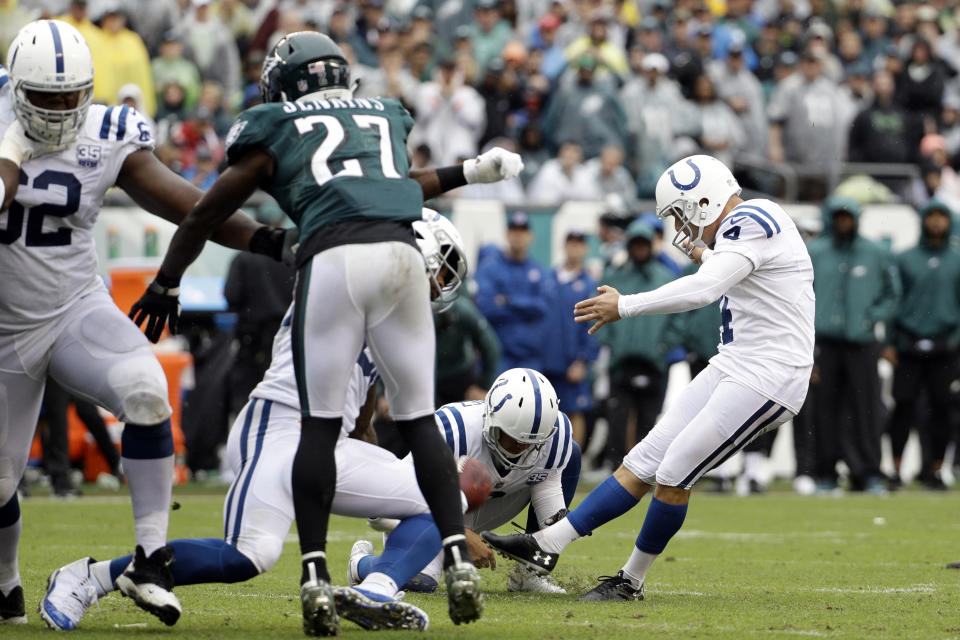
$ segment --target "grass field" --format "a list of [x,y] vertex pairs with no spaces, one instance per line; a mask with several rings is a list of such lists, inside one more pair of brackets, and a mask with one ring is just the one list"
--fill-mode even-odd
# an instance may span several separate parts
[[[447,617],[445,595],[407,596],[430,613],[432,637],[492,639],[627,638],[914,638],[931,639],[960,638],[960,571],[945,569],[946,562],[960,560],[960,492],[941,493],[905,492],[888,497],[803,498],[783,491],[746,499],[700,492],[694,495],[686,524],[648,575],[647,600],[637,603],[578,604],[576,595],[591,587],[597,574],[615,573],[629,553],[648,502],[567,549],[554,573],[572,596],[513,595],[505,591],[509,563],[502,561],[495,572],[483,570],[487,606],[480,623],[455,628]],[[295,535],[290,536],[284,556],[272,572],[243,584],[182,587],[177,590],[185,611],[177,626],[168,628],[115,593],[104,599],[83,618],[77,637],[302,638],[296,584],[298,573]],[[132,524],[128,500],[125,496],[90,496],[71,502],[34,498],[24,501],[20,564],[26,592],[29,626],[2,629],[3,638],[50,636],[35,610],[50,571],[85,554],[102,560],[127,552],[132,544]],[[219,533],[222,495],[180,492],[175,497],[182,507],[171,514],[171,537],[210,537]],[[331,527],[330,554],[334,579],[344,581],[349,548],[357,536],[380,540],[362,521],[335,517]],[[357,638],[365,632],[345,621],[340,635]]]

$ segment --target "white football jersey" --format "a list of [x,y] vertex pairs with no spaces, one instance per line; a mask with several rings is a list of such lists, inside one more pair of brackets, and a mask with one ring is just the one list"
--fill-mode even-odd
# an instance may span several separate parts
[[815,296],[813,290],[813,268],[805,245],[793,221],[779,205],[769,200],[753,199],[736,206],[720,224],[713,251],[718,252],[734,252],[749,258],[755,269],[720,298],[721,319],[719,352],[710,362],[735,379],[782,404],[796,414],[806,392],[807,379],[791,384],[798,371],[813,365]]
[[[559,477],[572,455],[572,430],[569,419],[562,411],[558,416],[559,427],[550,441],[544,444],[533,467],[525,470],[500,469],[483,440],[483,425],[484,401],[469,401],[444,405],[436,413],[437,423],[455,457],[469,456],[477,459],[486,465],[494,481],[489,504],[494,503],[498,498],[507,496],[521,489],[532,488],[542,483],[552,476]],[[563,506],[562,500],[557,509]]]
[[[250,398],[258,398],[285,405],[299,411],[299,395],[296,381],[291,343],[293,310],[295,305],[291,303],[274,338],[271,363],[262,380],[250,394]],[[346,437],[354,430],[357,417],[365,403],[369,388],[377,382],[379,376],[368,348],[364,347],[356,364],[353,369],[347,390],[344,407],[343,424],[340,437]]]
[[[0,270],[6,283],[0,296],[0,333],[12,333],[37,326],[57,316],[69,301],[104,285],[99,277],[93,230],[105,192],[115,184],[123,163],[129,154],[141,149],[153,150],[154,140],[147,122],[132,107],[91,105],[78,139],[61,151],[26,161],[21,168],[18,192],[11,206],[0,214],[0,246]],[[5,70],[0,70],[0,137],[15,119],[11,84]]]

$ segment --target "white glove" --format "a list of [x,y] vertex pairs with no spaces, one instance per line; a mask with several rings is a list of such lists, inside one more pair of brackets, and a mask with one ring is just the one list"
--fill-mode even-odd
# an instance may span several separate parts
[[519,155],[499,147],[495,147],[473,159],[466,160],[463,165],[464,176],[468,184],[483,183],[492,183],[517,177],[523,168],[523,163]]
[[19,167],[30,159],[58,150],[28,138],[22,125],[18,120],[14,120],[6,130],[0,143],[0,158],[9,160]]

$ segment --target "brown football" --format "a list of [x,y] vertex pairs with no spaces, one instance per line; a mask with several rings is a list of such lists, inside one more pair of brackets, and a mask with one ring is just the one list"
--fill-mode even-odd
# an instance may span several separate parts
[[492,477],[486,466],[477,459],[467,456],[461,456],[457,462],[460,488],[466,497],[468,506],[467,512],[473,511],[486,502],[490,495],[492,487]]

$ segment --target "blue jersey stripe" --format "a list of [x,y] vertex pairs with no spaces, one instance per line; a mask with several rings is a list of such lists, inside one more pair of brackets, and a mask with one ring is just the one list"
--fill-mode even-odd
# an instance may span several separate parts
[[452,453],[456,452],[451,424],[444,410],[442,409],[436,412],[436,414],[439,418],[444,428],[446,442]]
[[56,25],[55,21],[48,20],[47,23],[51,31],[54,43],[55,54],[56,74],[64,74],[64,53],[59,29]]
[[124,137],[126,129],[126,121],[130,108],[128,105],[124,105],[120,110],[118,120],[118,124],[116,138],[118,141],[122,141]]
[[233,497],[237,487],[240,484],[239,479],[242,475],[244,471],[243,464],[245,462],[246,444],[251,423],[254,409],[258,400],[252,399],[246,409],[246,413],[240,436],[241,458],[241,470],[237,477],[237,481],[232,484],[226,500],[227,509],[227,513],[224,519],[224,539],[228,538],[230,520],[233,507]]
[[1,75],[0,76],[0,88],[1,88],[6,85],[9,80],[9,76],[5,73]]
[[758,206],[746,204],[742,204],[733,209],[734,213],[742,212],[745,213],[742,209],[750,209],[762,215],[772,223],[775,228],[777,233],[781,233],[781,228],[774,217],[766,211]]
[[366,352],[362,351],[361,352],[357,362],[363,372],[364,376],[369,377],[376,375],[376,368],[373,362],[367,357]]
[[535,434],[539,431],[542,412],[542,401],[539,384],[534,373],[531,369],[525,369],[531,381],[533,387],[535,403],[534,408],[534,419],[531,434]]
[[112,123],[112,114],[115,108],[112,106],[106,109],[99,134],[100,139],[108,139]]
[[269,422],[269,418],[272,401],[265,400],[261,412],[261,417],[254,447],[254,451],[249,470],[245,479],[239,496],[237,512],[234,522],[234,530],[231,544],[236,545],[239,538],[243,515],[245,499],[253,476],[256,470],[256,466],[262,450],[264,440]]
[[[767,222],[757,214],[749,211],[736,211],[737,216],[743,216],[753,218],[763,229],[767,238],[772,237],[773,231]],[[731,220],[732,216],[727,218]]]
[[[553,437],[551,447],[545,465],[545,469],[551,469],[553,466],[562,432],[562,429],[558,428]],[[558,416],[558,423],[560,420]]]
[[563,416],[563,430],[565,438],[563,449],[557,464],[557,468],[564,466],[567,460],[572,438],[571,428],[570,423],[566,415],[561,413],[560,415]]
[[448,407],[451,412],[452,413],[457,424],[459,443],[457,457],[467,455],[467,441],[464,421],[460,411],[454,406],[452,405]]

